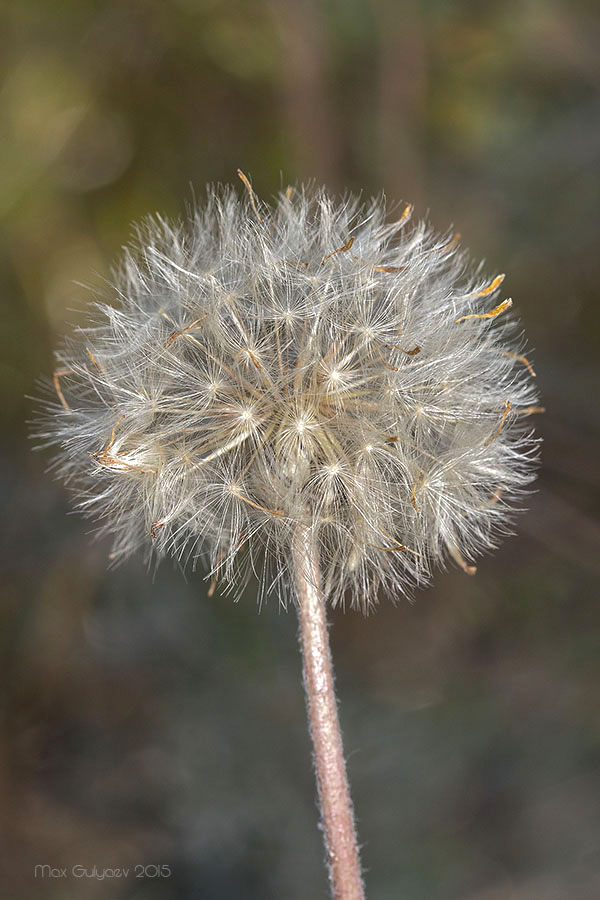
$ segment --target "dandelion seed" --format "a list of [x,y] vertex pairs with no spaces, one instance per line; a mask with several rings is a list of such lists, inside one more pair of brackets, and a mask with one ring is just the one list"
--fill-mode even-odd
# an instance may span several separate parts
[[71,368],[62,368],[54,371],[52,378],[55,391],[60,403],[67,412],[71,412],[71,409],[65,398],[61,385],[60,378],[69,374],[73,374]]
[[500,274],[486,287],[476,293],[474,297],[478,298],[487,296],[496,291],[499,286],[501,285],[505,278],[505,274]]
[[325,256],[321,262],[321,265],[323,265],[331,258],[335,255],[339,253],[343,253],[351,249],[353,245],[355,238],[352,236],[343,246],[336,249],[332,251]]
[[[503,301],[500,304],[490,311],[485,313],[474,313],[462,316],[456,319],[456,324],[469,319],[475,319],[494,318],[512,306],[512,298],[508,298]],[[481,292],[477,295],[477,297],[482,296]]]

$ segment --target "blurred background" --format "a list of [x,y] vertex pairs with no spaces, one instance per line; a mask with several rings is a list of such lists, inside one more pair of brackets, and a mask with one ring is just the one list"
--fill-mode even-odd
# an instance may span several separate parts
[[[295,618],[271,604],[258,613],[251,590],[236,606],[226,596],[209,598],[201,573],[184,579],[167,563],[152,580],[139,559],[108,573],[106,548],[71,510],[65,491],[46,474],[47,456],[31,453],[26,429],[38,377],[53,371],[52,347],[92,300],[84,285],[99,286],[130,234],[130,222],[154,211],[178,215],[208,181],[236,182],[237,166],[252,174],[255,190],[266,199],[288,183],[307,178],[410,202],[442,232],[454,226],[489,273],[508,272],[506,286],[528,332],[547,414],[535,419],[544,440],[542,477],[514,536],[470,578],[451,568],[413,605],[384,598],[375,616],[334,613],[332,635],[343,721],[370,900],[594,900],[600,896],[600,430],[598,417],[600,330],[600,22],[596,0],[170,0],[4,0],[0,14],[0,413],[2,417],[0,636],[0,864],[1,898],[63,900],[302,900],[327,897],[300,678]],[[39,874],[41,865],[67,869],[67,879]],[[98,878],[98,872],[128,866],[129,876]]]

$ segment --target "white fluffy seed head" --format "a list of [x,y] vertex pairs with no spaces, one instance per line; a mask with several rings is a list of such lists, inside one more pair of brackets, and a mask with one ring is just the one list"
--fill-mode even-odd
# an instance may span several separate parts
[[225,586],[240,588],[253,568],[265,593],[274,589],[284,598],[290,582],[290,551],[296,529],[310,528],[318,547],[325,588],[332,604],[346,601],[366,610],[383,586],[394,596],[428,580],[432,566],[451,556],[468,572],[467,560],[491,546],[507,528],[515,502],[533,477],[537,449],[526,417],[539,408],[522,339],[498,295],[502,277],[487,281],[458,248],[456,236],[437,237],[424,223],[409,225],[411,207],[389,222],[382,197],[365,206],[352,196],[336,202],[323,190],[307,187],[283,192],[271,207],[227,188],[209,189],[207,202],[184,222],[170,223],[158,217],[145,222],[116,276],[111,304],[97,304],[97,317],[60,350],[53,388],[38,434],[46,444],[60,445],[55,466],[79,494],[79,505],[114,537],[113,558],[118,560],[143,545],[157,555],[172,554],[184,562],[202,559]]

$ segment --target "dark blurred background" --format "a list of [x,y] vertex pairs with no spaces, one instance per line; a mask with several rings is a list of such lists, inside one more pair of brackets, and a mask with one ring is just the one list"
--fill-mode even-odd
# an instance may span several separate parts
[[[107,573],[107,546],[92,540],[61,487],[46,474],[47,456],[31,453],[26,427],[39,375],[53,372],[52,347],[92,298],[80,284],[100,285],[135,220],[154,210],[177,215],[208,181],[236,181],[237,166],[252,174],[255,190],[267,199],[286,183],[309,178],[410,202],[441,231],[455,226],[489,273],[508,272],[506,286],[528,332],[547,414],[535,418],[544,441],[542,474],[515,536],[482,562],[474,579],[452,568],[412,605],[384,599],[375,616],[335,613],[332,635],[345,734],[370,900],[591,900],[600,898],[600,493],[598,404],[600,317],[600,25],[597,0],[325,0],[51,0],[4,1],[0,21],[0,378],[2,431],[0,683],[2,690],[0,761],[0,898],[63,900],[302,900],[327,897],[302,696],[295,618],[271,605],[258,612],[251,590],[238,604],[208,592],[200,573],[185,580],[167,563],[152,580],[139,560]],[[128,877],[96,878],[92,866],[131,868]],[[42,875],[35,865],[67,869],[67,879]]]

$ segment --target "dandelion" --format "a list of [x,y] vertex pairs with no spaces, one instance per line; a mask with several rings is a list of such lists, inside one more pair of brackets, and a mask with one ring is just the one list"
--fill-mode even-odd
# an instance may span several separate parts
[[412,226],[410,205],[391,221],[381,197],[366,205],[352,195],[338,201],[316,187],[287,188],[271,206],[259,201],[242,172],[246,190],[241,198],[230,188],[209,189],[207,203],[176,224],[155,216],[138,229],[136,244],[127,250],[113,285],[117,304],[97,303],[95,320],[68,340],[60,352],[44,420],[37,430],[44,442],[61,447],[54,465],[76,491],[80,508],[113,537],[112,559],[119,560],[141,547],[156,558],[166,555],[206,568],[212,585],[240,592],[252,571],[257,575],[261,598],[274,592],[285,605],[290,597],[298,608],[306,688],[333,897],[338,900],[364,897],[341,743],[326,628],[325,602],[368,610],[383,593],[396,597],[427,583],[433,568],[451,558],[468,574],[476,572],[473,560],[506,533],[523,491],[533,477],[537,452],[528,417],[540,410],[522,335],[509,311],[512,301],[498,298],[504,275],[486,279],[459,246],[459,235],[437,236],[424,222]]

